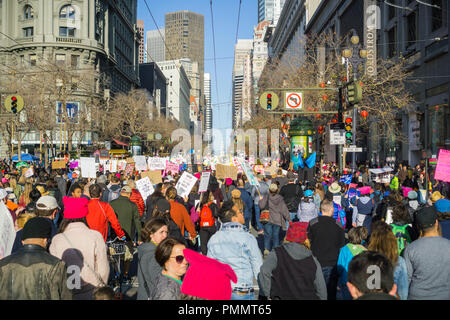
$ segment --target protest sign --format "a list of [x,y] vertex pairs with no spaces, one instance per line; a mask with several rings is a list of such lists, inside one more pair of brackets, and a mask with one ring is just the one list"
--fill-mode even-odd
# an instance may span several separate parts
[[206,192],[208,187],[210,178],[211,172],[207,171],[203,172],[202,173],[199,188],[198,193]]
[[1,259],[11,254],[11,251],[15,240],[16,234],[12,217],[8,209],[4,203],[0,200],[0,259]]
[[78,161],[72,161],[70,164],[70,169],[74,169],[78,167],[79,165]]
[[181,197],[183,198],[188,196],[191,190],[195,184],[197,180],[197,178],[191,174],[185,171],[182,175],[175,187],[177,190],[177,194]]
[[121,171],[126,169],[126,164],[127,166],[126,160],[120,160],[118,161],[118,165],[117,167],[118,171]]
[[52,169],[65,169],[66,167],[66,165],[65,160],[54,160],[52,163]]
[[249,182],[252,185],[259,187],[259,183],[257,179],[248,162],[244,160],[240,160],[240,163]]
[[147,177],[141,179],[136,181],[136,187],[140,193],[143,199],[147,199],[154,191],[153,185],[149,178]]
[[29,167],[31,168],[26,169],[25,173],[24,174],[25,178],[28,178],[33,176],[34,174],[33,168]]
[[132,158],[127,158],[126,161],[127,164],[132,163],[134,164],[135,162],[136,161]]
[[216,167],[216,178],[218,179],[222,179],[231,178],[232,180],[236,180],[237,178],[237,168],[221,164],[217,164]]
[[117,166],[118,160],[114,159],[111,159],[110,162],[110,170],[108,171],[113,172],[117,172]]
[[179,172],[179,165],[175,163],[168,161],[167,160],[166,167],[166,173],[171,172],[171,174],[175,174]]
[[148,166],[149,170],[165,170],[166,168],[166,160],[165,158],[155,157],[149,157],[148,160]]
[[133,173],[134,167],[134,163],[127,163],[125,170],[125,174],[128,176],[131,176]]
[[143,171],[147,170],[147,164],[145,156],[134,156],[133,158],[135,162],[135,167],[137,171]]
[[149,171],[141,172],[141,178],[148,177],[153,185],[157,184],[162,183],[162,175],[160,170],[157,170],[153,171]]
[[80,159],[81,177],[86,178],[96,178],[96,167],[95,158],[81,157]]
[[441,149],[439,153],[435,172],[434,179],[437,180],[448,182],[450,182],[450,150]]

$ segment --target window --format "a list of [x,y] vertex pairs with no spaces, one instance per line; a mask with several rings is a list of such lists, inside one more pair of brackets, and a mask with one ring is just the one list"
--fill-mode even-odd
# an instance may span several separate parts
[[396,55],[396,27],[393,27],[392,29],[388,31],[388,58],[391,58]]
[[32,7],[30,5],[26,5],[24,8],[24,18],[25,20],[32,19],[33,19],[34,15],[34,11]]
[[64,54],[56,54],[55,58],[56,62],[57,65],[60,66],[64,66],[66,62],[66,55]]
[[407,16],[407,42],[408,40],[407,47],[408,47],[415,44],[415,42],[417,39],[417,12],[415,11],[413,12]]
[[29,37],[33,36],[33,27],[26,27],[28,28],[23,28],[23,37]]
[[431,7],[431,31],[433,32],[443,27],[443,16],[444,12],[443,7],[443,1],[441,0],[432,0],[432,4],[436,6],[439,6],[439,9],[435,7]]
[[71,55],[71,65],[72,69],[77,69],[79,66],[79,56],[77,55]]
[[36,54],[32,54],[30,55],[29,56],[29,62],[30,66],[36,66],[37,57]]
[[75,10],[73,6],[69,5],[66,5],[61,8],[59,17],[63,19],[75,19]]
[[60,27],[59,34],[60,36],[71,37],[75,37],[75,28],[65,27]]

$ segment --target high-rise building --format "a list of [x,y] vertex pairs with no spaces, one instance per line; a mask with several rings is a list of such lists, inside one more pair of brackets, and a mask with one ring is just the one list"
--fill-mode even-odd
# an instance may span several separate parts
[[138,58],[139,64],[145,63],[144,62],[144,21],[142,20],[137,20],[136,26],[138,35],[139,35],[139,54]]
[[276,25],[286,0],[258,0],[258,23],[259,23],[263,21],[267,21],[271,22],[275,25]]
[[147,61],[148,63],[152,62],[156,62],[165,61],[165,47],[164,43],[165,39],[165,28],[162,28],[158,30],[151,30],[147,31],[146,36],[146,47]]
[[243,86],[246,81],[243,80],[246,75],[248,79],[248,70],[249,72],[248,62],[249,56],[253,55],[252,54],[253,48],[253,39],[239,39],[235,47],[235,54],[232,78],[233,83],[232,86],[232,127],[236,128],[242,125],[243,118],[242,114],[243,98]]
[[205,140],[206,142],[210,142],[212,137],[211,134],[213,119],[213,115],[211,101],[211,77],[210,73],[205,73],[204,76],[204,89],[206,104],[205,109],[204,122],[204,126],[206,134]]
[[[165,16],[165,35],[166,43],[165,58],[169,60],[188,58],[193,62],[198,62],[198,69],[200,89],[196,97],[200,104],[199,108],[202,108],[203,98],[204,68],[204,16],[190,11],[179,11],[177,12],[167,13]],[[194,78],[190,78],[192,88],[196,87],[195,81],[198,81]]]
[[200,107],[200,100],[202,86],[200,84],[199,64],[195,61],[191,61],[189,58],[184,58],[180,60],[187,75],[191,85],[190,96],[191,105],[190,110],[190,121],[194,122],[198,121],[200,114],[199,115]]
[[167,91],[166,106],[167,104],[166,116],[171,117],[177,120],[181,128],[190,129],[190,94],[191,86],[189,80],[182,64],[181,60],[172,60],[168,61],[163,61],[156,63],[166,78],[167,82]]

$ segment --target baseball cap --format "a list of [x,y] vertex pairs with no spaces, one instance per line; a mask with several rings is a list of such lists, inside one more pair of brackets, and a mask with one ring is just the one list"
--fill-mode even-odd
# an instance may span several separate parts
[[425,207],[421,209],[417,212],[416,219],[416,223],[422,228],[427,228],[433,226],[438,218],[437,209],[433,206],[429,206],[431,207]]
[[122,188],[120,192],[123,193],[132,193],[132,191],[131,187],[127,186],[126,186],[122,187]]
[[47,196],[41,196],[36,203],[36,207],[37,209],[48,210],[52,210],[58,208],[60,208],[59,207],[55,198],[51,196],[45,195]]
[[27,221],[23,229],[22,234],[22,241],[31,238],[47,238],[47,239],[51,237],[52,229],[51,223],[49,219],[41,217],[36,217]]

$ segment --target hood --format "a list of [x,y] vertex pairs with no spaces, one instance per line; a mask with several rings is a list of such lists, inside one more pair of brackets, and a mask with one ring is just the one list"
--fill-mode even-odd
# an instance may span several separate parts
[[314,201],[310,202],[306,202],[302,201],[300,204],[302,210],[313,211],[317,208],[316,207]]
[[364,196],[359,199],[363,204],[367,204],[371,199],[371,198],[367,196]]
[[276,205],[277,206],[281,204],[284,200],[282,196],[278,194],[277,194],[273,196],[269,195],[269,201],[272,205]]
[[298,243],[290,242],[288,242],[283,244],[284,247],[288,253],[293,259],[297,260],[301,260],[306,258],[312,255],[311,251],[309,250],[304,246]]

